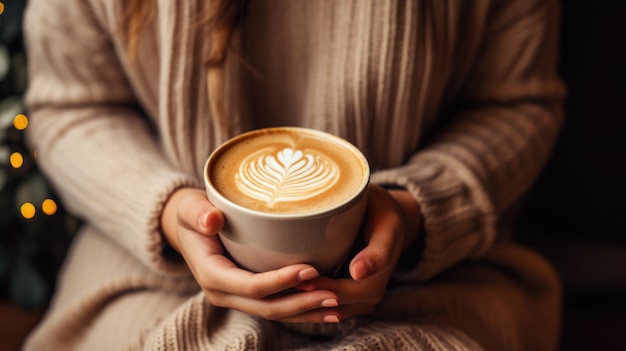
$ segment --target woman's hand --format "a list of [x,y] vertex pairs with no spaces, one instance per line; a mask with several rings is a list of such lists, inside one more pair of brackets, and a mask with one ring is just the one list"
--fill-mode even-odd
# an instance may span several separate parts
[[389,281],[403,250],[410,246],[418,234],[422,219],[419,206],[410,193],[403,190],[393,190],[387,191],[377,186],[372,186],[370,191],[368,208],[363,233],[367,246],[362,250],[351,260],[349,267],[351,279],[333,279],[321,277],[299,286],[301,290],[310,291],[321,289],[334,291],[338,295],[340,304],[339,311],[340,319],[344,320],[359,314],[367,314],[373,311],[384,295]]
[[267,319],[288,322],[338,322],[338,297],[334,292],[324,289],[317,289],[286,294],[280,293],[318,277],[319,273],[312,266],[305,264],[292,265],[276,270],[256,274],[239,268],[224,255],[225,251],[216,233],[220,230],[224,222],[223,214],[207,200],[205,192],[199,189],[183,188],[176,191],[166,203],[161,219],[162,229],[169,244],[182,255],[194,276],[211,304],[237,310]]

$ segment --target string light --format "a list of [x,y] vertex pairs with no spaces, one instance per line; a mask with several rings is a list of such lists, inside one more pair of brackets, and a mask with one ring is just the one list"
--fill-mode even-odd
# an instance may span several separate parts
[[56,213],[57,209],[57,205],[55,201],[51,199],[45,199],[42,203],[42,212],[46,215],[53,215]]
[[21,215],[26,219],[32,219],[35,215],[36,211],[35,207],[32,203],[28,202],[25,202],[25,203],[21,205],[20,210]]
[[24,160],[22,155],[18,152],[13,152],[10,156],[10,163],[13,168],[20,168],[23,164]]
[[23,130],[27,127],[29,122],[27,116],[26,116],[23,114],[19,114],[14,118],[13,123],[14,127],[18,130]]

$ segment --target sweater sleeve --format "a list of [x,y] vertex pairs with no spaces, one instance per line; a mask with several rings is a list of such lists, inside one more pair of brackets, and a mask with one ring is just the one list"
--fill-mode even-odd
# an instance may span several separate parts
[[558,22],[559,8],[556,1],[502,1],[491,9],[480,50],[459,98],[460,105],[449,121],[425,147],[411,157],[410,161],[400,168],[383,171],[373,175],[373,182],[401,186],[409,190],[420,204],[424,218],[425,238],[420,262],[412,270],[398,275],[399,279],[420,280],[427,279],[464,259],[484,253],[495,242],[497,217],[526,192],[547,160],[562,121],[562,100],[566,89],[556,74],[558,38]]
[[31,0],[26,11],[24,29],[29,61],[29,86],[26,97],[26,103],[31,122],[27,131],[27,140],[31,147],[36,148],[38,164],[55,188],[67,209],[104,233],[147,265],[161,272],[174,274],[186,272],[185,265],[166,259],[163,254],[165,243],[160,228],[160,215],[165,202],[170,194],[179,187],[198,185],[196,179],[174,168],[165,158],[158,145],[154,130],[139,111],[133,92],[124,74],[108,36],[98,23],[86,1],[65,1]]

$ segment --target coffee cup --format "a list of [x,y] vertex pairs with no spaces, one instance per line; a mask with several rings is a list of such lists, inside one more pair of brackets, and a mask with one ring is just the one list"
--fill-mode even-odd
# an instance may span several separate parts
[[370,172],[368,162],[362,153],[346,140],[325,132],[300,127],[278,127],[254,130],[232,138],[213,151],[205,164],[204,177],[208,200],[224,214],[225,223],[219,235],[228,254],[240,267],[255,272],[262,272],[297,263],[309,263],[325,275],[333,275],[346,260],[358,233],[366,210]]

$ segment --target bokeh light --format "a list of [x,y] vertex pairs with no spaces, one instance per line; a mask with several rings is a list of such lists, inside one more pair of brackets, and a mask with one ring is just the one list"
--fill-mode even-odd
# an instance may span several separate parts
[[18,114],[14,119],[13,123],[14,127],[18,130],[25,130],[28,125],[28,117],[23,114]]
[[0,2],[0,16],[4,11],[4,7],[5,7],[3,3],[4,2]]
[[28,202],[25,202],[25,203],[21,205],[20,210],[21,215],[26,219],[32,219],[35,215],[36,211],[35,207],[32,203]]
[[47,215],[53,215],[56,213],[57,209],[57,205],[55,201],[51,199],[45,199],[42,203],[42,212]]
[[19,168],[23,165],[24,161],[23,157],[19,152],[15,152],[10,155],[10,163],[13,168]]

